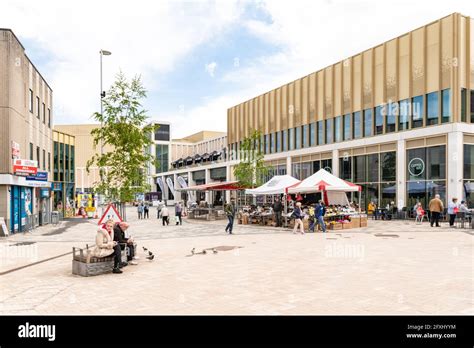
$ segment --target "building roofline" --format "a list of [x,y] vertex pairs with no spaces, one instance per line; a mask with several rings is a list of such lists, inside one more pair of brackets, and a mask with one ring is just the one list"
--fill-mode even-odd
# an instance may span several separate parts
[[284,86],[291,84],[291,83],[309,76],[313,74],[334,66],[339,63],[362,54],[367,51],[371,50],[383,45],[383,44],[402,37],[412,32],[454,15],[459,15],[466,18],[470,18],[470,16],[463,15],[459,12],[454,12],[439,18],[431,21],[425,24],[415,28],[409,31],[387,40],[383,41],[383,42],[359,52],[342,59],[338,60],[332,64],[330,64],[322,68],[294,79],[289,82],[283,84],[259,94],[249,99],[247,99],[239,103],[227,108],[227,112],[233,108],[243,104],[261,96],[263,96]]
[[25,57],[26,57],[29,62],[40,76],[45,83],[51,91],[53,91],[52,87],[51,87],[32,61],[31,60],[26,53],[26,49],[13,31],[12,29],[6,28],[0,28],[0,31],[6,31],[10,32],[23,49]]

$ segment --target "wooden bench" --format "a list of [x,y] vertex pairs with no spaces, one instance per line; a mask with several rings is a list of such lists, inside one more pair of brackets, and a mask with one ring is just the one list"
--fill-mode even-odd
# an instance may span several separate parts
[[[85,248],[79,248],[73,247],[72,274],[83,276],[87,277],[112,272],[114,265],[114,256],[113,254],[109,256],[100,258],[92,256],[92,251],[87,244]],[[125,248],[122,252],[122,260],[125,261],[127,260],[127,252],[128,248]]]

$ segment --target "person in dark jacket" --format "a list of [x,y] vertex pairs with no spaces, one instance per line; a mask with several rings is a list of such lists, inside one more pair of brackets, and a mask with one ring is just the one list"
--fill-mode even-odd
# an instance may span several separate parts
[[229,233],[230,234],[232,234],[233,225],[236,211],[235,210],[234,200],[232,199],[231,198],[231,202],[225,205],[224,211],[228,219],[228,223],[225,229],[225,231]]
[[323,233],[327,232],[326,231],[326,228],[324,220],[325,210],[324,202],[321,200],[316,204],[315,209],[315,225],[319,224],[321,227]]
[[302,234],[305,234],[304,230],[304,226],[303,221],[304,215],[301,209],[301,202],[297,202],[294,210],[292,214],[292,216],[295,220],[293,232],[293,234],[297,234],[297,231],[299,225],[301,235]]
[[281,202],[279,198],[277,197],[273,205],[273,211],[275,215],[275,220],[278,228],[282,226],[282,213],[283,207]]
[[134,243],[133,238],[126,238],[125,235],[125,231],[129,228],[129,224],[125,222],[120,222],[115,224],[114,229],[114,241],[117,242],[120,246],[122,250],[125,248],[125,244],[129,249],[131,254],[127,256],[128,261],[133,265],[137,264],[134,260],[138,258],[135,256]]

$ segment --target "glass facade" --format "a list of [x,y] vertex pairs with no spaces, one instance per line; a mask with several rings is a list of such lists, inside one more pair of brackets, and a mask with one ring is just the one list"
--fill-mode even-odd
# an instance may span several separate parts
[[343,120],[343,140],[350,140],[351,138],[351,114],[345,114]]
[[311,147],[316,145],[316,123],[311,123],[310,126],[310,145]]
[[288,144],[288,150],[294,150],[295,140],[294,128],[290,128],[292,129],[289,129]]
[[160,173],[169,171],[168,165],[169,167],[169,146],[164,144],[156,144],[156,173]]
[[318,137],[317,141],[318,145],[322,145],[325,144],[324,134],[324,130],[323,121],[318,121],[317,124],[317,131]]
[[441,91],[441,121],[442,123],[451,122],[451,102],[450,89],[445,89]]
[[335,119],[334,123],[335,133],[335,137],[334,141],[336,142],[340,142],[342,138],[341,121],[342,123],[341,118],[342,120],[341,116],[337,116]]
[[357,139],[362,137],[362,125],[361,112],[355,112],[353,116],[353,139]]
[[377,106],[375,110],[375,135],[383,134],[384,114],[384,106]]
[[369,137],[373,135],[373,114],[372,109],[367,109],[365,110],[364,111],[364,137]]
[[333,142],[333,125],[334,119],[332,118],[328,118],[330,119],[326,119],[325,124],[326,122],[326,143],[329,144]]
[[439,116],[438,107],[438,92],[435,92],[427,94],[427,104],[426,121],[426,125],[431,125],[438,124],[438,114]]
[[276,152],[278,153],[282,151],[281,144],[281,136],[282,132],[277,132],[276,135]]
[[[362,187],[361,198],[362,207],[366,209],[368,204],[372,201],[382,208],[394,201],[396,204],[396,151],[386,152],[364,155],[343,157],[339,159],[340,175],[342,179],[356,183]],[[350,200],[358,200],[357,193],[354,193]]]
[[301,148],[302,140],[302,128],[300,127],[295,127],[295,149],[299,149]]
[[287,151],[288,151],[288,130],[283,130],[282,133],[282,148],[284,152]]
[[461,122],[466,122],[467,112],[467,90],[464,88],[462,88],[461,91]]
[[399,131],[406,130],[408,130],[410,126],[410,115],[411,105],[408,99],[406,99],[399,102],[399,123],[398,127]]
[[412,208],[417,202],[421,202],[424,209],[427,209],[428,202],[433,198],[435,194],[439,193],[446,206],[446,147],[444,145],[431,147],[411,149],[407,150],[407,166],[406,170],[407,184],[407,207]]
[[302,147],[306,148],[309,147],[309,127],[308,125],[304,125],[303,127],[302,125],[302,136],[303,140]]
[[469,208],[474,208],[474,145],[470,144],[464,144],[463,149],[464,156],[463,157],[463,162],[464,166],[463,177],[464,181],[463,182],[463,197],[466,201]]
[[411,128],[415,128],[422,127],[423,125],[423,115],[424,111],[423,104],[423,96],[418,96],[413,98],[412,99],[412,121]]
[[386,105],[387,109],[387,113],[386,130],[385,132],[388,133],[395,132],[396,130],[396,119],[398,111],[398,103],[390,103]]

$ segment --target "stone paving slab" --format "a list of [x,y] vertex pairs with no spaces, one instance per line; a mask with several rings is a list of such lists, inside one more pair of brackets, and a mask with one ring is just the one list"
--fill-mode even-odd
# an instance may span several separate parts
[[[368,228],[293,236],[288,230],[267,227],[236,225],[232,237],[223,233],[225,221],[199,222],[187,221],[181,226],[162,226],[158,219],[138,220],[129,212],[130,231],[139,243],[139,266],[127,266],[121,275],[109,274],[87,278],[71,275],[71,255],[69,255],[0,276],[0,314],[474,314],[474,252],[471,231],[451,229],[445,226],[433,230],[428,224],[416,225],[410,221],[369,221]],[[32,234],[16,235],[0,240],[0,248],[12,243],[33,242],[37,249],[37,258],[50,257],[70,250],[73,245],[92,243],[97,226],[95,220],[86,220],[55,235],[52,228],[36,229]],[[187,257],[193,247],[198,251],[207,248],[228,245],[244,248]],[[157,254],[153,262],[145,261],[141,246],[145,246]],[[19,258],[6,265],[4,254],[0,270],[28,263]],[[398,238],[374,236],[382,232],[386,234],[397,234]]]

